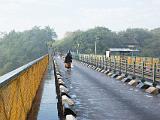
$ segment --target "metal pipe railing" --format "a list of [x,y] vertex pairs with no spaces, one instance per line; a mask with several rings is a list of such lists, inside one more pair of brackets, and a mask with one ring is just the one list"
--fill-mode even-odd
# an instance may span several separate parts
[[19,68],[0,77],[0,119],[5,120],[26,120],[28,114],[32,106],[32,103],[34,99],[41,81],[43,77],[43,75],[48,65],[48,55],[45,55],[40,58],[33,61]]
[[[160,81],[160,63],[158,58],[152,58],[154,59],[143,57],[136,57],[122,56],[124,57],[117,56],[113,56],[105,58],[105,60],[103,63],[102,59],[104,55],[92,55],[93,63],[91,63],[97,67],[101,67],[103,70],[104,62],[107,69],[111,69],[113,71],[119,71],[120,73],[129,74],[133,75],[134,77],[137,76],[141,78],[141,79],[143,83],[145,79],[149,79],[152,80],[154,86],[155,84],[156,86],[156,81]],[[84,54],[80,54],[81,58],[85,56],[86,57],[90,55]],[[84,62],[88,62],[88,60],[84,60]],[[90,57],[89,58],[90,60]]]

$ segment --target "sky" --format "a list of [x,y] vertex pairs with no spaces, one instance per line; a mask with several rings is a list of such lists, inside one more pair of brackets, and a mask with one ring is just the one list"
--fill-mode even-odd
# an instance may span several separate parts
[[119,31],[124,30],[128,28],[140,28],[151,29],[155,28],[160,27],[160,0],[0,0],[0,31],[5,31],[9,32],[11,30],[21,31],[30,29],[34,26],[41,26],[43,27],[48,25],[55,29],[55,31],[61,39],[66,32],[74,31],[79,29],[82,30],[86,30],[90,28],[94,28],[96,26],[101,26],[106,27],[114,31]]

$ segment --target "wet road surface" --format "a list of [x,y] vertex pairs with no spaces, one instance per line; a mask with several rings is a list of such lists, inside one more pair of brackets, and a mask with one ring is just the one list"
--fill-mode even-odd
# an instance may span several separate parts
[[76,118],[79,120],[160,120],[160,96],[153,96],[143,92],[143,91],[138,88],[134,88],[128,85],[127,84],[109,77],[102,73],[100,73],[91,69],[77,61],[73,61],[73,66],[71,70],[67,70],[64,68],[64,64],[62,59],[60,58],[56,58],[57,61],[60,66],[61,72],[61,73],[66,84],[70,89],[71,92],[69,93],[76,102],[76,106],[75,109],[77,113],[78,117]]

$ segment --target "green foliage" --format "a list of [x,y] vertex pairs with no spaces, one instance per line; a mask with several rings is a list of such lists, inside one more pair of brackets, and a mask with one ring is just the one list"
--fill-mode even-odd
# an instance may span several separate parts
[[[139,55],[144,56],[160,57],[160,28],[155,29],[150,31],[149,30],[136,28],[132,29],[127,29],[126,31],[122,31],[117,33],[112,31],[107,28],[103,27],[95,27],[95,28],[87,30],[88,31],[76,31],[71,33],[67,36],[62,39],[57,41],[53,43],[53,47],[56,50],[63,52],[67,52],[69,49],[73,51],[76,51],[77,47],[81,53],[94,53],[94,45],[96,40],[97,46],[97,53],[100,54],[105,54],[105,51],[109,48],[117,48],[128,47],[128,45],[133,45],[141,51]],[[78,46],[79,43],[79,48]]]
[[65,52],[69,50],[70,48],[73,52],[74,51],[77,49],[79,43],[79,48],[80,52],[87,53],[93,53],[94,51],[94,45],[96,40],[97,46],[97,53],[105,53],[105,50],[112,46],[119,47],[113,42],[119,42],[118,39],[118,37],[116,33],[109,30],[109,29],[102,27],[97,27],[94,29],[90,29],[85,32],[81,31],[76,31],[71,34],[63,39],[59,41],[57,41],[53,44],[54,48],[55,48],[60,51],[65,51]]
[[40,28],[35,26],[30,30],[29,30],[22,32],[15,32],[14,30],[10,32],[7,35],[6,33],[2,39],[1,37],[0,46],[0,75],[1,75],[19,67],[35,59],[44,55],[48,52],[47,43],[51,41],[54,41],[55,36],[56,38],[56,32],[55,34],[54,30],[49,27],[45,27],[44,29],[40,29]]
[[143,50],[142,53],[146,56],[156,57],[160,57],[160,28],[156,28],[158,29],[155,29],[151,31],[152,35],[152,37],[148,39],[145,40],[143,49],[141,50]]

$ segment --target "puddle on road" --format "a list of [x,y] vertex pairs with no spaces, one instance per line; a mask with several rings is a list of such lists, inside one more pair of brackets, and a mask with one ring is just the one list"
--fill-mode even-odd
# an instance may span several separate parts
[[132,91],[135,89],[131,88],[128,90]]
[[72,97],[73,99],[77,97],[76,95],[71,95],[71,99]]
[[140,90],[136,89],[133,91],[137,92]]
[[146,94],[145,96],[149,98],[152,98],[153,96]]

